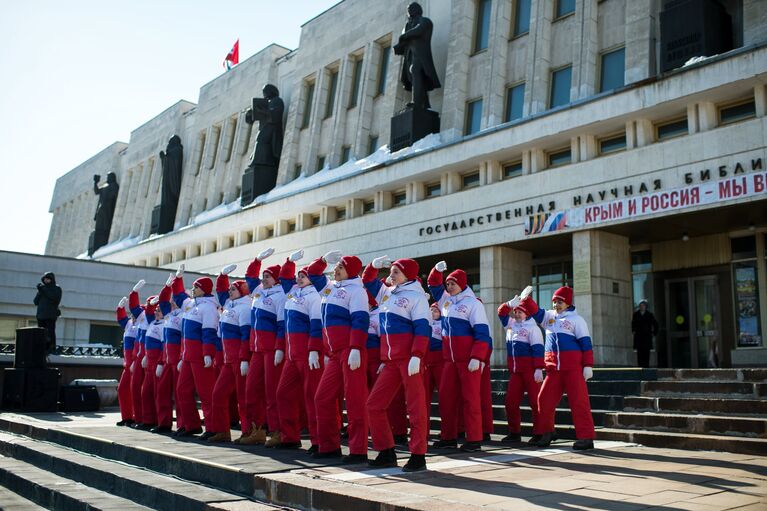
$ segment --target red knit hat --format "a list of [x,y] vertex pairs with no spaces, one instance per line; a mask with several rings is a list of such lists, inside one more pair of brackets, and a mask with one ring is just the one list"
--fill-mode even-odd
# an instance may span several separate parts
[[531,314],[526,305],[525,301],[521,301],[513,310],[515,311],[518,310],[522,311],[525,315],[527,317],[531,316]]
[[275,265],[267,267],[263,272],[264,273],[268,273],[276,280],[279,278],[281,267],[280,265]]
[[410,281],[414,280],[418,277],[419,267],[418,263],[412,259],[399,259],[392,263],[392,266],[397,267],[406,277]]
[[362,269],[362,263],[360,259],[356,256],[343,256],[340,261],[346,270],[349,278],[354,278],[358,277]]
[[459,286],[462,291],[467,287],[467,277],[466,272],[460,269],[456,269],[451,273],[447,276],[446,281],[453,280]]
[[242,297],[246,296],[250,294],[249,288],[247,282],[244,280],[237,280],[232,283],[232,284],[238,291]]
[[306,265],[302,267],[301,267],[296,274],[297,275],[301,273],[304,273],[308,278],[309,274],[309,270],[308,272],[309,266],[310,265]]
[[574,293],[572,288],[568,286],[563,286],[556,290],[552,297],[552,301],[558,298],[560,299],[568,305],[573,305],[573,297]]
[[213,288],[213,280],[209,277],[201,277],[194,281],[193,286],[199,287],[205,295],[211,295]]
[[151,301],[156,298],[158,298],[158,296],[157,295],[153,295],[148,297],[147,296],[146,302],[145,302],[147,306],[151,305]]
[[370,308],[374,308],[378,306],[377,302],[370,292],[366,290],[368,299],[368,304]]

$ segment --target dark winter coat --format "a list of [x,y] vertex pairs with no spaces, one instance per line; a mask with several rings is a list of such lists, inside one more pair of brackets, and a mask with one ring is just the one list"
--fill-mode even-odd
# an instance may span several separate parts
[[634,334],[634,349],[652,349],[653,345],[653,336],[657,335],[659,327],[658,323],[651,311],[647,311],[643,314],[638,310],[634,312],[632,320],[632,331]]
[[[37,294],[34,299],[34,304],[37,305],[37,319],[56,319],[60,314],[59,307],[62,296],[62,291],[60,287],[56,285],[55,276],[52,272],[48,272],[41,277],[41,283],[37,284]],[[52,281],[48,284],[42,283],[43,278],[48,278]]]

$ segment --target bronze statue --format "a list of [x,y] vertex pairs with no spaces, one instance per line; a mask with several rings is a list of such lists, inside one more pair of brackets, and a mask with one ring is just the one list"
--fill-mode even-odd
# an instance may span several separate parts
[[173,135],[168,143],[165,152],[160,151],[159,155],[162,167],[162,175],[161,210],[157,232],[163,234],[172,231],[181,189],[181,185],[183,169],[183,147],[179,135]]
[[93,178],[94,184],[94,193],[99,197],[96,212],[94,216],[95,226],[88,252],[90,256],[100,247],[107,244],[115,209],[119,186],[114,172],[107,173],[107,183],[99,186],[100,176],[95,174]]
[[407,106],[423,109],[430,109],[430,104],[427,92],[440,88],[441,84],[434,65],[431,49],[431,41],[433,25],[430,19],[423,16],[423,8],[416,2],[412,2],[407,6],[408,20],[398,41],[393,48],[395,54],[404,56],[403,60],[400,80],[405,90],[412,91],[412,100]]
[[284,103],[280,97],[277,87],[271,84],[267,84],[262,89],[263,99],[254,98],[252,107],[246,114],[246,121],[250,124],[259,121],[259,129],[254,153],[250,165],[263,165],[278,168],[283,144],[283,127],[282,122],[284,110]]

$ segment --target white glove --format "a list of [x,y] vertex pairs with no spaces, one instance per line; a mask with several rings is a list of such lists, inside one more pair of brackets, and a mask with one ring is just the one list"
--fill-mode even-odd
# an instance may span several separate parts
[[228,275],[237,268],[237,264],[230,264],[221,269],[221,274],[224,275]]
[[158,304],[159,302],[159,296],[155,296],[149,301],[150,305],[154,306]]
[[520,296],[520,299],[524,299],[532,294],[533,288],[531,285],[528,285],[522,292]]
[[122,297],[118,304],[118,308],[124,308],[128,301],[128,298],[126,297]]
[[372,262],[372,266],[377,269],[386,268],[390,267],[392,262],[388,255],[378,257],[374,258]]
[[351,349],[349,353],[348,364],[351,370],[355,370],[359,368],[361,364],[361,358],[359,349]]
[[130,372],[133,373],[135,369],[135,363],[136,365],[135,359],[131,364],[130,368]]
[[138,292],[145,284],[145,280],[143,279],[141,279],[134,285],[133,290],[134,292]]
[[481,363],[478,359],[472,358],[468,364],[468,368],[469,372],[474,372],[480,369]]
[[180,360],[177,365],[177,371],[180,371],[182,367],[183,362],[184,361]]
[[310,370],[314,369],[318,369],[320,368],[319,357],[319,353],[316,351],[310,351],[308,361]]
[[294,262],[299,260],[303,258],[304,254],[304,250],[302,249],[301,249],[290,254],[289,259],[290,261]]
[[481,362],[480,368],[481,372],[484,372],[484,370],[487,364],[485,362]]
[[267,258],[273,254],[274,253],[274,249],[270,247],[269,247],[258,254],[257,259],[259,260],[263,260]]
[[409,362],[408,367],[408,375],[411,376],[418,374],[420,371],[420,362],[421,362],[420,358],[416,356],[412,356]]
[[326,355],[324,355],[323,360],[326,367],[329,363],[330,357]]
[[447,270],[447,265],[445,261],[443,260],[444,261],[439,261],[435,266],[434,268],[438,271],[441,272],[443,272]]
[[584,381],[585,379],[587,381],[593,377],[593,369],[590,367],[584,367],[583,369],[583,373]]
[[385,366],[385,363],[382,362],[379,366],[376,372],[376,374],[380,374],[383,370]]
[[178,268],[175,274],[176,277],[182,277],[184,273],[185,267],[185,266],[182,262]]
[[274,364],[275,368],[277,366],[283,361],[284,357],[284,352],[281,350],[277,350],[275,351],[274,360]]
[[516,308],[520,303],[521,299],[519,295],[515,295],[512,299],[505,303],[512,309]]
[[146,356],[144,356],[141,361],[141,367],[145,369],[146,369],[148,365],[148,361]]
[[209,368],[213,365],[212,364],[213,361],[211,356],[206,355],[205,357],[204,355],[204,368]]
[[175,279],[175,274],[171,272],[167,280],[166,281],[166,286],[170,287]]
[[342,252],[337,250],[333,250],[328,252],[323,256],[323,260],[330,265],[335,265],[340,261],[342,256]]
[[249,369],[249,365],[248,361],[241,361],[240,364],[240,370],[241,376],[245,377],[247,374]]
[[534,375],[534,381],[537,383],[542,383],[543,381],[543,373],[541,368],[535,370]]
[[156,369],[155,373],[157,378],[160,378],[162,375],[164,367],[162,364],[158,364],[156,367]]

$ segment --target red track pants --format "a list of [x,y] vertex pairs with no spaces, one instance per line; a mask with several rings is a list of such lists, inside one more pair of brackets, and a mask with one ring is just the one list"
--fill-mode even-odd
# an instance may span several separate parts
[[147,367],[144,370],[144,377],[141,389],[142,411],[143,420],[141,422],[145,424],[157,424],[156,393],[155,395],[157,378],[156,371],[157,361],[148,359]]
[[508,384],[505,403],[508,423],[508,430],[509,434],[519,434],[521,431],[521,416],[520,407],[524,393],[526,392],[528,396],[528,401],[532,411],[533,425],[533,434],[539,435],[545,432],[541,427],[541,423],[538,411],[538,396],[542,385],[534,381],[534,369],[529,371],[515,372],[511,372]]
[[546,374],[538,399],[540,426],[542,432],[554,432],[556,406],[561,400],[563,393],[567,393],[577,439],[595,439],[594,425],[586,382],[583,377],[581,369],[565,370],[558,371],[547,367]]
[[118,386],[118,398],[121,415],[121,420],[133,420],[133,411],[131,391],[131,375],[129,367],[128,365],[122,371]]
[[242,423],[247,424],[245,400],[246,384],[246,377],[241,376],[239,360],[231,363],[222,364],[220,371],[212,392],[212,410],[209,430],[216,433],[230,431],[231,423],[231,404],[232,396],[236,394],[238,406],[236,409]]
[[441,439],[446,440],[458,439],[458,415],[459,411],[458,402],[461,401],[466,435],[466,440],[472,442],[479,442],[483,439],[482,424],[481,399],[481,384],[482,374],[480,370],[469,372],[467,361],[457,362],[445,361],[443,365],[442,374],[439,391],[439,403],[441,419]]
[[177,394],[178,400],[177,407],[181,412],[183,418],[184,426],[187,430],[194,430],[200,428],[200,420],[194,397],[195,390],[200,399],[204,416],[206,429],[210,428],[212,391],[214,383],[215,373],[213,367],[205,368],[203,362],[192,362],[184,361],[178,376],[178,387]]
[[404,360],[386,361],[383,370],[379,375],[367,401],[373,447],[379,452],[394,447],[394,441],[391,427],[388,420],[387,409],[403,387],[406,401],[406,406],[411,428],[409,446],[411,454],[425,454],[428,434],[427,423],[427,416],[424,406],[425,402],[423,376],[422,371],[410,377],[408,371],[409,358]]
[[274,351],[253,351],[246,380],[246,416],[248,426],[252,423],[259,425],[267,424],[269,432],[278,431],[280,424],[279,411],[277,403],[276,391],[284,365],[284,362],[275,368],[274,361]]
[[481,385],[481,398],[482,428],[484,434],[492,434],[494,431],[493,417],[492,400],[491,373],[489,362],[485,366],[482,372]]
[[[444,359],[441,351],[429,352],[426,357],[426,362],[424,366],[423,377],[425,393],[426,411],[427,422],[431,414],[431,408],[433,392],[436,388],[438,391],[441,382]],[[431,356],[431,353],[436,353],[437,356]]]
[[[177,390],[178,371],[177,363],[167,363],[163,365],[163,371],[156,383],[156,392],[157,424],[162,427],[172,427],[173,423],[173,401],[177,402],[177,398],[175,394]],[[177,409],[177,428],[183,427],[183,421]]]
[[323,372],[323,361],[320,360],[320,369],[309,369],[308,359],[286,360],[276,393],[279,411],[281,439],[282,442],[300,442],[301,416],[302,401],[305,407],[311,445],[319,445],[319,440],[317,432],[317,420],[315,402],[315,397]]
[[140,423],[143,421],[143,411],[141,393],[144,376],[144,370],[141,366],[140,359],[138,358],[134,360],[133,367],[135,368],[131,374],[131,381],[130,385],[131,397],[133,408],[133,418],[135,422]]
[[[404,388],[402,388],[393,399],[387,411],[388,419],[394,436],[407,435],[408,431],[407,409],[406,408]],[[371,391],[376,381],[378,376],[377,372],[381,362],[380,357],[380,348],[368,348],[367,379],[369,392]]]
[[367,376],[365,368],[367,367],[367,350],[360,350],[361,366],[352,372],[348,364],[349,347],[342,351],[333,353],[328,361],[320,381],[315,397],[317,421],[317,431],[320,452],[330,452],[340,448],[340,438],[338,414],[338,401],[345,397],[348,425],[350,454],[366,454],[368,447],[368,412],[366,406],[368,398]]

